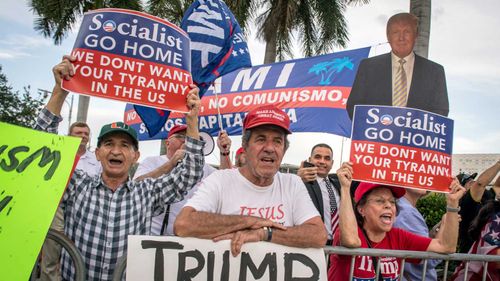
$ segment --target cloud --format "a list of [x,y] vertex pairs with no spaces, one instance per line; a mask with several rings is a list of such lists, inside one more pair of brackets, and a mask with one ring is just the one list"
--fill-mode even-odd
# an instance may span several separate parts
[[40,48],[47,48],[52,46],[51,42],[46,39],[33,36],[24,35],[20,34],[9,34],[5,39],[0,42],[0,58],[5,59],[14,59],[33,56],[31,55],[37,52],[33,52]]
[[493,147],[497,147],[500,142],[500,132],[493,132],[487,133],[479,137],[472,130],[470,136],[461,136],[455,137],[453,145],[458,148],[453,151],[453,153],[492,153],[499,150],[492,150]]
[[18,50],[8,49],[0,49],[0,59],[15,59],[23,57],[29,57],[30,55],[29,53]]
[[2,0],[0,3],[0,19],[10,22],[14,22],[17,24],[24,26],[31,26],[32,22],[26,20],[26,19],[31,19],[33,16],[31,11],[30,13],[30,9],[27,4],[27,1],[21,1],[25,4],[20,5],[18,0]]

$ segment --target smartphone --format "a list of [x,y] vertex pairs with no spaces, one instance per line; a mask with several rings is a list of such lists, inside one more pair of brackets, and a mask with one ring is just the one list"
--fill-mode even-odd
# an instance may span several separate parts
[[307,161],[304,161],[303,166],[304,168],[311,167],[315,167],[315,165]]

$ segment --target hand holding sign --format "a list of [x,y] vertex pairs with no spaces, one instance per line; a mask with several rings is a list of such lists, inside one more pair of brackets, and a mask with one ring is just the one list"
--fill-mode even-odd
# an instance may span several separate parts
[[456,208],[459,206],[459,202],[461,198],[462,198],[466,191],[466,189],[460,185],[460,184],[457,178],[454,178],[449,188],[450,188],[450,192],[446,195],[447,201],[447,206],[451,207]]
[[356,173],[353,179],[363,181],[443,192],[447,192],[451,181],[451,162],[453,131],[453,120],[430,112],[415,109],[384,106],[376,106],[364,105],[355,107],[352,133],[351,154],[350,160]]
[[167,21],[141,12],[118,9],[100,9],[85,13],[72,53],[75,58],[74,79],[69,80],[63,79],[62,85],[64,89],[82,94],[140,104],[152,107],[182,112],[186,112],[184,102],[192,80],[190,73],[190,41],[188,35],[178,27]]

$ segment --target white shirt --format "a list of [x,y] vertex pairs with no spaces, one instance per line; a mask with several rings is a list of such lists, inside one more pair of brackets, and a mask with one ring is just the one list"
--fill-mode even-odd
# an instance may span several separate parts
[[[407,80],[407,96],[408,96],[411,85],[414,65],[415,59],[415,55],[412,51],[409,55],[403,58],[406,61],[402,68],[404,68]],[[393,53],[391,52],[392,74],[392,90],[394,93],[394,87],[396,80],[397,73],[400,66],[399,62],[400,58]]]
[[[154,170],[169,161],[168,157],[165,154],[160,156],[156,156],[148,157],[143,160],[138,167],[134,176],[134,180],[135,179],[140,176],[148,173]],[[173,230],[173,225],[176,217],[187,201],[187,200],[193,196],[198,187],[200,183],[198,183],[185,195],[184,200],[171,204],[170,207],[167,227],[166,230],[165,235],[174,235]],[[161,235],[161,230],[165,216],[165,212],[159,215],[152,218],[151,231],[151,235]],[[206,163],[204,164],[203,171],[203,178],[205,178],[216,170],[216,169]]]
[[95,153],[90,151],[87,149],[86,151],[80,158],[75,169],[77,169],[82,170],[88,174],[88,175],[93,176],[101,174],[102,170],[102,168],[101,164],[96,158]]
[[[323,201],[323,212],[324,224],[326,229],[328,233],[328,239],[331,240],[333,239],[333,236],[331,224],[330,199],[329,195],[324,178],[319,177],[317,179],[318,184],[320,187],[321,192]],[[338,192],[332,183],[332,187],[335,197],[337,209],[338,211],[340,207],[340,196]]]
[[286,226],[293,226],[300,225],[312,218],[320,215],[314,206],[305,186],[299,176],[292,174],[286,174],[278,172],[274,177],[271,185],[264,187],[254,185],[241,174],[238,169],[227,169],[217,171],[202,181],[199,188],[193,197],[189,199],[185,206],[189,206],[199,211],[228,215],[244,215],[255,216],[271,220]]

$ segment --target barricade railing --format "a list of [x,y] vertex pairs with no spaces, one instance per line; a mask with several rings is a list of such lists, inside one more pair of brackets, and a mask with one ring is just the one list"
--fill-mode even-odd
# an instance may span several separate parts
[[[74,281],[85,281],[86,277],[86,267],[81,254],[71,239],[70,239],[63,233],[49,228],[46,238],[54,241],[62,246],[66,250],[70,257],[73,263],[75,270],[75,274]],[[37,280],[32,275],[29,280]]]
[[[426,280],[427,262],[430,259],[444,260],[444,275],[442,280],[448,280],[448,275],[447,274],[450,261],[476,261],[483,262],[484,268],[487,268],[489,262],[500,262],[500,256],[468,254],[439,254],[431,252],[410,251],[400,250],[389,250],[365,248],[351,248],[327,246],[323,248],[328,262],[329,254],[347,255],[352,256],[350,271],[350,279],[351,281],[354,270],[354,260],[356,256],[389,257],[402,258],[400,272],[399,276],[403,276],[404,266],[406,259],[419,259],[423,261],[423,275],[421,280]],[[118,259],[112,281],[120,281],[126,269],[126,255]],[[376,275],[378,277],[380,270],[380,262],[377,262]],[[467,280],[468,268],[468,262],[465,267],[465,274],[464,279]],[[486,281],[487,273],[485,269],[481,280]]]
[[[403,276],[404,266],[406,259],[419,259],[423,261],[423,275],[421,280],[426,280],[427,262],[430,259],[444,260],[444,275],[442,280],[448,280],[448,269],[450,261],[460,261],[466,262],[464,280],[467,280],[469,265],[469,261],[477,261],[483,263],[483,268],[487,268],[489,262],[500,262],[500,256],[496,255],[458,254],[460,253],[450,254],[439,254],[431,252],[410,251],[400,250],[390,250],[366,248],[350,248],[326,246],[324,249],[327,260],[330,254],[334,254],[351,256],[350,276],[350,280],[352,280],[354,269],[354,261],[356,256],[389,257],[401,258],[402,259],[399,277]],[[376,272],[375,276],[379,276],[381,262],[377,262]],[[487,281],[487,270],[483,270],[482,280]]]

